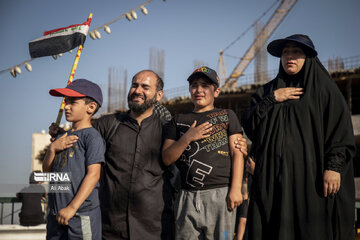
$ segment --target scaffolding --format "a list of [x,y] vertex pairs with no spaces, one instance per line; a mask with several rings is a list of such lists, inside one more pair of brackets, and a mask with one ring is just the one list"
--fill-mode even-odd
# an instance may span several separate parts
[[150,47],[149,65],[149,69],[155,72],[164,80],[164,70],[165,60],[164,62],[165,51],[161,49],[151,48]]
[[[254,82],[255,84],[260,83],[267,81],[268,81],[267,70],[267,56],[268,56],[266,48],[266,44],[261,44],[260,42],[256,42],[255,47],[255,52],[258,52],[255,56],[254,62],[255,66],[254,71]],[[258,21],[255,24],[254,32],[255,36],[254,37],[255,41],[257,37],[260,33],[263,28],[264,28],[264,24],[262,22]]]
[[127,97],[127,71],[126,69],[121,71],[120,71],[114,67],[110,67],[109,69],[108,76],[108,100],[107,111],[109,112],[113,112],[117,110],[124,111],[125,111],[126,107]]

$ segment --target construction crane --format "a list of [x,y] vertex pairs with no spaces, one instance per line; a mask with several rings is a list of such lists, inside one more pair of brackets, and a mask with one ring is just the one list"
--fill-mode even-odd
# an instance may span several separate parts
[[238,79],[243,73],[249,64],[253,59],[262,46],[264,45],[274,31],[279,25],[295,4],[298,0],[282,0],[279,6],[275,11],[271,17],[259,33],[250,47],[249,47],[244,55],[236,66],[232,72],[229,77],[226,78],[226,70],[223,56],[223,52],[224,51],[220,50],[219,64],[219,73],[221,81],[225,81],[222,87],[224,89],[231,89],[235,87]]

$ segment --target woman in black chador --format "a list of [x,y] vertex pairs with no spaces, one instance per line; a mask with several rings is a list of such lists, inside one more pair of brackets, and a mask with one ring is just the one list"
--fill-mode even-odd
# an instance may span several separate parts
[[249,239],[287,239],[325,240],[339,239],[343,240],[354,239],[354,186],[352,158],[355,152],[355,146],[352,125],[349,111],[344,99],[336,85],[320,62],[311,39],[307,35],[296,34],[283,39],[279,39],[270,43],[267,48],[271,55],[281,58],[279,72],[275,79],[259,88],[256,93],[252,96],[250,106],[246,109],[242,118],[242,124],[248,137],[252,140],[255,151],[256,166],[249,210],[247,231]]

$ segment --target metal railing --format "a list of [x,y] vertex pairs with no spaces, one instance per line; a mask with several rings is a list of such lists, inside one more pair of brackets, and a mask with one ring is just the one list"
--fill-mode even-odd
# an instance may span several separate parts
[[[360,55],[356,56],[353,56],[345,58],[341,58],[339,57],[322,61],[322,63],[324,66],[330,73],[335,72],[354,69],[360,67]],[[174,88],[164,90],[164,94],[165,100],[185,96],[189,96],[188,85]],[[247,85],[254,84],[256,78],[254,74],[245,74],[238,79],[237,87]],[[260,81],[255,82],[259,84],[263,84],[275,78],[277,73],[278,73],[278,69],[275,69],[267,71],[262,75],[268,76]]]
[[[16,209],[18,210],[14,211],[14,207],[15,203],[17,203],[21,202],[18,198],[14,197],[0,197],[0,202],[1,206],[0,213],[0,224],[3,224],[4,220],[5,219],[11,216],[11,224],[14,224],[14,214],[20,211],[22,209]],[[5,216],[4,215],[4,204],[11,204],[11,213]]]
[[322,62],[325,67],[327,68],[330,73],[335,72],[346,70],[349,70],[357,68],[360,66],[360,54],[359,56],[355,56],[344,58],[337,57],[332,59],[328,59],[326,62]]

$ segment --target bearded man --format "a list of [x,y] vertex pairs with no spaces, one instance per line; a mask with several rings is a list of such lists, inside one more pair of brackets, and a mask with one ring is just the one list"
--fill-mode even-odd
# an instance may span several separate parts
[[[163,80],[154,72],[150,70],[143,70],[134,75],[128,95],[128,105],[130,110],[126,113],[117,113],[106,115],[94,120],[93,125],[100,133],[106,142],[105,163],[102,168],[99,193],[102,218],[102,239],[106,240],[113,239],[169,240],[174,239],[174,218],[172,208],[172,198],[174,189],[170,183],[171,171],[162,164],[161,154],[163,125],[171,118],[171,114],[162,106],[158,102],[163,98]],[[236,147],[247,156],[247,147],[245,138],[235,140]],[[63,130],[54,123],[49,127],[49,133],[53,138]],[[65,144],[72,139],[64,138]],[[175,186],[176,178],[172,177],[172,181]],[[176,169],[172,170],[176,176]]]
[[106,142],[105,164],[103,169],[100,187],[100,198],[102,217],[103,239],[145,239],[149,240],[168,239],[173,239],[173,214],[171,208],[171,188],[169,183],[168,172],[161,159],[162,133],[162,128],[165,121],[152,113],[155,105],[163,96],[163,81],[156,73],[150,70],[144,70],[139,72],[133,77],[131,87],[128,94],[128,105],[130,110],[126,113],[117,113],[101,117],[94,123],[94,127],[100,132]]

